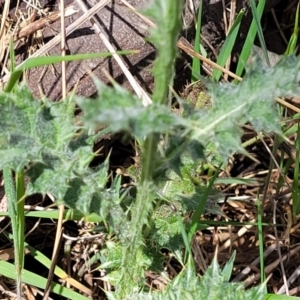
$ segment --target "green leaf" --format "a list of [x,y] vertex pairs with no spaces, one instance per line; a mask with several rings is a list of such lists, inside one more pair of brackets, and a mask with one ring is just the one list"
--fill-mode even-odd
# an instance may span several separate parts
[[204,276],[198,277],[193,271],[191,262],[189,261],[183,271],[170,282],[164,290],[149,294],[145,293],[141,293],[131,294],[129,299],[136,299],[167,300],[179,299],[218,300],[247,300],[251,299],[260,300],[264,300],[263,285],[258,286],[247,290],[244,289],[243,283],[231,283],[223,276],[216,259],[214,259],[212,263],[208,268]]
[[251,122],[257,132],[261,131],[281,133],[279,118],[274,99],[279,96],[294,95],[299,94],[299,86],[298,88],[300,62],[299,58],[292,56],[282,58],[274,68],[260,68],[259,57],[248,71],[244,79],[239,85],[232,84],[218,85],[211,82],[208,86],[211,95],[213,104],[212,108],[204,114],[202,110],[195,110],[193,118],[189,125],[191,132],[191,138],[200,141],[205,145],[209,142],[213,142],[225,160],[229,155],[237,151],[243,151],[240,145],[240,140],[241,132],[238,127],[248,121]]
[[[224,67],[226,63],[232,52],[233,47],[235,43],[242,19],[245,13],[245,9],[242,9],[237,16],[229,32],[221,49],[217,60],[217,64],[222,67]],[[216,69],[215,68],[212,74],[212,79],[216,81],[219,81],[220,77],[221,77],[222,73],[220,70]]]
[[[39,152],[42,147],[38,140],[33,139],[30,133],[35,130],[35,115],[39,108],[39,105],[35,105],[32,97],[28,90],[23,87],[15,92],[14,94],[10,94],[0,93],[0,108],[3,115],[0,121],[0,156],[1,154],[0,168],[9,167],[17,171],[22,170],[27,163],[32,159],[39,156]],[[28,148],[31,150],[29,154]]]
[[245,291],[244,288],[243,283],[229,283],[224,276],[221,271],[217,263],[217,259],[214,259],[211,265],[207,270],[205,274],[201,280],[200,288],[202,292],[201,295],[201,299],[210,299],[215,300],[220,299],[229,300],[233,299],[237,300],[250,299],[263,299],[263,285]]
[[118,85],[116,83],[112,89],[99,81],[94,82],[98,89],[98,95],[97,99],[88,99],[78,98],[77,102],[84,112],[84,118],[85,124],[94,127],[101,125],[106,126],[113,132],[125,131],[134,136],[140,140],[151,133],[172,132],[173,127],[181,124],[182,120],[167,107],[159,104],[154,104],[147,107],[144,107],[139,99]]
[[16,171],[26,169],[26,175],[30,178],[25,195],[36,193],[51,193],[57,200],[62,201],[71,208],[79,210],[85,214],[96,213],[104,217],[108,214],[111,201],[111,194],[106,189],[108,160],[101,166],[93,170],[88,167],[94,156],[93,151],[94,137],[89,136],[84,130],[75,125],[74,114],[75,104],[70,98],[63,102],[52,103],[46,99],[42,102],[35,101],[25,86],[21,86],[13,93],[0,93],[0,108],[4,114],[0,121],[0,153],[2,157],[0,164],[0,168],[8,167]]
[[[9,80],[5,88],[5,92],[11,92],[14,87],[24,71],[31,68],[48,65],[65,61],[72,61],[88,59],[111,56],[111,53],[107,52],[103,53],[86,53],[73,55],[59,56],[47,56],[33,57],[29,58],[22,63],[12,72]],[[134,51],[123,51],[115,53],[122,54],[132,54]]]
[[154,225],[152,230],[151,239],[156,242],[159,248],[164,248],[168,249],[174,253],[179,250],[184,246],[182,237],[180,229],[180,225],[178,221],[178,218],[170,208],[169,206],[165,205],[160,208],[160,209],[155,215],[155,220]]
[[[74,292],[74,291],[54,282],[52,283],[51,292],[70,299],[86,300],[90,299],[78,293]],[[40,276],[29,271],[25,270],[23,270],[22,282],[43,289],[45,289],[47,281],[47,279]],[[2,260],[0,260],[0,274],[7,277],[8,278],[15,279],[16,275],[15,274],[15,266],[12,264]]]
[[28,89],[24,85],[16,89],[14,93],[0,93],[0,108],[3,115],[0,121],[0,156],[1,154],[0,168],[7,166],[17,171],[21,170],[30,163],[43,161],[43,154],[49,152],[47,149],[56,149],[64,147],[65,142],[69,140],[76,133],[76,128],[71,121],[73,114],[74,104],[69,101],[61,103],[52,103],[48,102],[42,103],[34,100]]

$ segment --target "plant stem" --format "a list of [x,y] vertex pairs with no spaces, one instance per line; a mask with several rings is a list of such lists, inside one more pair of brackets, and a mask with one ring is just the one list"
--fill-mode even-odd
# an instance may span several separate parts
[[[149,217],[153,209],[153,194],[154,188],[153,175],[155,170],[157,158],[157,151],[160,135],[153,133],[146,137],[143,147],[141,165],[142,169],[141,178],[138,188],[137,198],[131,209],[131,218],[127,240],[124,240],[123,255],[123,280],[126,274],[126,285],[121,285],[121,297],[129,295],[136,280],[143,276],[143,261],[139,262],[139,258],[143,250],[143,241],[142,236],[143,228],[147,223],[149,226]],[[153,73],[155,80],[155,87],[153,93],[153,102],[159,104],[168,104],[167,96],[170,82],[173,80],[174,68],[174,63],[177,53],[176,43],[181,26],[180,15],[183,7],[182,0],[164,0],[163,5],[161,0],[155,0],[152,7],[153,17],[156,19],[158,27],[152,33],[152,41],[157,48],[158,55],[154,63]]]
[[6,195],[8,204],[8,211],[11,219],[12,229],[15,251],[15,257],[16,279],[17,299],[20,300],[22,299],[22,273],[24,261],[24,204],[22,200],[24,196],[24,175],[22,171],[16,173],[16,184],[13,178],[11,169],[9,167],[5,167],[3,171],[5,190]]

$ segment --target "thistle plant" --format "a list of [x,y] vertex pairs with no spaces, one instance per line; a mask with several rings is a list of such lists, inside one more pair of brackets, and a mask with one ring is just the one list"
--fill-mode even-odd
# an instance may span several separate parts
[[[154,63],[153,71],[155,86],[152,97],[153,103],[145,108],[139,99],[115,83],[109,87],[95,80],[98,91],[97,99],[87,99],[71,95],[65,102],[52,103],[46,99],[35,101],[24,83],[17,87],[14,82],[10,82],[7,91],[0,94],[0,107],[3,116],[0,121],[0,168],[4,171],[6,192],[11,195],[10,208],[15,244],[24,245],[23,229],[24,219],[22,208],[24,198],[34,193],[52,194],[58,203],[63,203],[71,210],[80,211],[82,215],[97,214],[99,222],[103,222],[116,237],[115,243],[107,243],[108,254],[99,253],[103,263],[104,259],[108,272],[106,279],[115,285],[115,291],[106,294],[112,299],[182,299],[187,296],[194,300],[200,288],[205,298],[216,299],[211,295],[218,295],[226,289],[227,293],[225,299],[230,299],[230,295],[234,294],[235,299],[262,298],[261,287],[244,293],[242,285],[229,285],[230,276],[221,271],[215,260],[204,277],[198,278],[192,266],[191,255],[186,260],[182,256],[181,249],[190,245],[185,233],[191,224],[184,224],[180,215],[165,207],[172,201],[179,202],[184,207],[197,208],[197,200],[202,197],[200,189],[192,187],[182,198],[177,189],[169,190],[171,180],[192,180],[191,171],[196,163],[204,159],[204,149],[212,142],[224,162],[234,152],[245,152],[241,145],[241,125],[251,122],[256,131],[281,133],[279,118],[274,99],[279,96],[299,94],[299,59],[293,56],[284,58],[274,67],[261,68],[257,61],[249,68],[243,81],[238,85],[232,83],[221,85],[205,80],[212,100],[212,107],[208,110],[183,104],[184,113],[180,115],[174,113],[168,104],[169,86],[173,84],[174,64],[177,56],[176,43],[181,26],[180,19],[183,4],[181,0],[155,0],[146,13],[156,22],[157,27],[151,31],[151,40],[157,49],[157,57]],[[108,189],[109,156],[98,168],[90,169],[89,164],[94,157],[93,144],[102,135],[94,129],[104,126],[112,134],[122,131],[131,136],[138,142],[141,159],[140,172],[136,177],[136,194],[129,197],[129,191],[121,187],[120,177],[114,178]],[[159,249],[164,247],[172,251],[183,265],[183,271],[160,293],[149,291],[144,285],[145,271],[157,261]],[[17,283],[21,294],[23,255],[22,248],[16,248]],[[83,115],[78,122],[73,116],[76,103],[82,109]],[[29,184],[23,184],[26,175]],[[190,164],[192,169],[185,169]]]

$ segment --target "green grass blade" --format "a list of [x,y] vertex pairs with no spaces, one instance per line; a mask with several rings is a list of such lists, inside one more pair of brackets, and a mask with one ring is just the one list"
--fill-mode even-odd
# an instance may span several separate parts
[[[189,259],[193,257],[193,255],[190,242],[186,231],[186,227],[183,222],[182,219],[182,217],[178,214],[177,218],[179,223],[182,236],[185,246],[186,251],[185,254],[185,260],[184,258],[185,263],[187,263]],[[191,260],[192,261],[192,265],[194,272],[195,270],[195,266],[193,262],[193,260]]]
[[[263,54],[265,58],[267,65],[270,66],[270,62],[267,50],[266,44],[264,39],[263,32],[260,21],[260,15],[256,7],[255,2],[254,0],[250,0],[250,4],[253,16],[254,19],[256,23],[257,31],[260,43],[261,49],[262,47]],[[259,0],[262,1],[264,0]]]
[[[247,62],[250,55],[251,51],[257,32],[257,23],[255,19],[253,19],[250,26],[244,45],[239,58],[238,63],[236,70],[236,75],[241,76],[244,70],[246,63]],[[260,0],[257,6],[256,13],[257,11],[257,17],[259,21],[260,22],[264,9],[266,0]]]
[[199,205],[198,206],[193,214],[193,215],[188,233],[189,240],[191,241],[192,238],[198,227],[198,222],[199,224],[200,217],[204,210],[208,196],[209,196],[212,190],[213,186],[218,174],[218,173],[219,168],[215,173],[213,177],[210,179],[209,184],[199,201]]
[[[85,215],[79,211],[77,210],[70,209],[66,211],[64,216],[64,220],[75,220],[80,221],[78,220],[83,220],[87,222],[92,222],[97,223],[105,221],[100,216],[95,213],[87,215]],[[29,217],[44,218],[58,219],[59,214],[59,210],[44,210],[42,211],[28,211],[24,213],[25,217]],[[9,216],[9,212],[0,212],[0,216]]]
[[[200,52],[200,40],[201,28],[202,10],[202,0],[199,5],[198,12],[197,24],[195,41],[194,46],[194,51],[198,53]],[[200,69],[200,61],[198,58],[194,57],[193,56],[192,69],[192,82],[199,80],[195,77],[198,75],[199,76],[201,70]],[[196,76],[193,74],[197,74]]]
[[[225,221],[203,220],[199,220],[198,223],[200,226],[203,225],[204,229],[210,226],[244,226],[249,225],[254,226],[259,224],[256,222],[241,222],[229,221]],[[262,226],[274,226],[272,223],[262,223]],[[284,226],[284,224],[277,224],[276,226]],[[199,227],[196,229],[199,230]],[[207,227],[204,227],[205,226]]]
[[[289,128],[287,128],[287,129],[284,133],[284,135],[288,137],[294,134],[298,131],[298,124],[295,124]],[[293,119],[298,119],[299,117],[299,115],[295,115],[294,114]]]
[[[87,300],[91,298],[89,298],[77,293],[72,290],[62,286],[59,284],[53,282],[52,285],[51,292],[64,297],[68,299],[85,300]],[[43,289],[45,288],[47,281],[47,279],[40,276],[29,271],[25,270],[23,270],[23,282],[30,285]],[[16,277],[14,266],[14,265],[8,262],[0,260],[0,274],[8,278],[15,279]]]
[[24,206],[25,184],[24,178],[24,174],[23,170],[21,171],[16,173],[16,191],[17,199],[16,197],[17,202],[16,207],[17,205],[17,231],[19,244],[18,248],[19,254],[18,256],[20,261],[19,260],[19,265],[21,269],[21,273],[24,266],[24,243],[25,239],[24,235],[25,227]]
[[227,184],[225,185],[238,184],[255,185],[259,184],[259,180],[249,178],[241,178],[235,177],[237,178],[229,177],[227,178],[217,178],[215,182],[217,184]]
[[[73,210],[68,210],[64,217],[64,220],[83,220],[87,222],[92,222],[96,223],[103,222],[103,219],[97,215],[96,214],[92,214],[84,216],[83,214],[77,211]],[[245,222],[223,221],[203,220],[199,220],[197,230],[199,229],[199,224],[204,225],[203,228],[204,229],[208,226],[214,226],[219,225],[226,226],[230,225],[234,226],[257,225],[257,222]],[[25,217],[44,218],[50,219],[48,218],[58,219],[59,210],[54,210],[52,211],[33,211],[25,212]],[[5,212],[1,212],[0,217],[3,216],[9,216],[9,213]],[[270,226],[273,224],[267,223],[262,223],[263,226]],[[278,224],[278,226],[284,226],[284,224]]]
[[292,192],[293,206],[293,215],[295,216],[299,214],[300,210],[300,192],[298,183],[299,179],[299,165],[300,145],[300,127],[298,123],[298,129],[297,136],[295,144],[296,155],[294,171],[294,178],[292,188],[293,188]]
[[224,276],[224,280],[229,282],[231,277],[234,264],[234,263],[236,256],[236,252],[235,249],[232,255],[228,261],[226,263],[222,271],[222,275]]
[[[233,47],[235,43],[240,26],[242,19],[244,15],[245,11],[243,8],[239,13],[233,24],[223,45],[220,52],[217,60],[217,64],[222,67],[224,67],[228,59],[232,52]],[[219,80],[222,75],[222,72],[215,68],[212,74],[212,79],[216,81],[220,81]]]
[[257,197],[257,202],[258,220],[258,229],[259,247],[259,251],[260,265],[261,277],[261,281],[262,285],[264,283],[266,278],[265,279],[264,254],[263,244],[264,245],[263,240],[263,236],[262,217],[262,212],[261,203],[259,197]]
[[[92,294],[91,293],[90,289],[84,286],[83,284],[69,276],[66,272],[57,266],[55,266],[54,270],[54,274],[58,276],[60,279],[65,280],[74,287],[79,289],[84,292],[88,294]],[[47,257],[39,251],[32,247],[26,243],[25,244],[26,248],[30,251],[30,253],[34,258],[35,259],[47,268],[50,269],[51,267],[52,261]]]
[[15,69],[15,60],[14,45],[12,37],[10,40],[10,67],[12,73]]
[[[16,172],[16,180],[13,179],[12,172],[8,167],[3,170],[3,175],[5,183],[5,190],[7,199],[9,216],[10,216],[12,226],[13,240],[15,252],[15,263],[17,294],[17,299],[22,299],[22,273],[24,265],[24,202],[21,200],[24,199],[25,190],[24,179],[24,175],[23,170],[19,172]],[[13,40],[11,38],[10,43],[10,50],[11,72],[15,72],[15,57]]]
[[[107,52],[100,52],[98,53],[90,53],[84,54],[68,55],[63,57],[61,56],[53,56],[33,57],[28,59],[22,64],[18,67],[12,72],[9,80],[5,88],[5,92],[10,92],[23,73],[27,69],[33,68],[35,67],[48,65],[56,63],[60,63],[63,61],[72,61],[90,59],[102,57],[107,57],[112,55]],[[131,54],[136,53],[133,51],[120,51],[116,54]]]
[[283,295],[273,294],[267,294],[264,296],[264,300],[295,300],[300,299],[300,297],[296,297]]
[[299,20],[299,4],[298,2],[295,18],[295,20],[293,33],[289,41],[289,43],[285,53],[285,55],[291,55],[295,53],[297,45],[298,38],[299,26],[298,28]]
[[21,285],[22,283],[22,276],[23,262],[24,250],[21,254],[21,246],[24,242],[24,239],[20,241],[20,236],[22,236],[20,233],[20,226],[18,212],[17,194],[14,180],[10,169],[6,167],[3,170],[4,184],[7,201],[8,207],[8,211],[11,221],[12,228],[13,238],[15,253],[14,252],[15,257],[15,261],[14,278],[16,278],[16,283],[17,295],[18,299],[22,299],[22,289]]

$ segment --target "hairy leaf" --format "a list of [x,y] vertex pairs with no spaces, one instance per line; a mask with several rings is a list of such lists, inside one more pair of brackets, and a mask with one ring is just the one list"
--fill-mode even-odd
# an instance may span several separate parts
[[[192,299],[207,300],[207,299],[214,300],[224,299],[225,300],[246,300],[251,299],[262,300],[264,297],[264,292],[263,285],[246,290],[244,288],[243,283],[230,283],[222,273],[222,272],[215,258],[212,263],[208,268],[204,276],[200,277],[194,274],[194,273],[189,261],[185,269],[174,279],[170,282],[164,290],[150,293],[138,293],[129,295],[124,299],[155,300]],[[112,294],[110,299],[114,299]]]
[[52,103],[48,102],[42,103],[34,100],[30,92],[24,85],[19,88],[13,93],[0,93],[0,107],[2,114],[0,122],[0,151],[1,157],[0,168],[7,166],[15,170],[21,170],[29,163],[38,162],[42,163],[45,156],[51,156],[53,150],[63,148],[65,143],[75,135],[76,128],[70,121],[73,117],[74,103],[67,101],[64,103]]
[[155,20],[157,27],[152,29],[150,41],[157,47],[158,54],[153,67],[153,72],[155,79],[155,87],[153,93],[153,103],[168,103],[167,94],[169,85],[174,73],[174,60],[177,54],[177,49],[176,44],[179,33],[181,29],[180,15],[181,15],[183,7],[183,0],[167,0],[163,1],[159,0],[154,0],[151,6],[146,10],[146,14]]
[[84,123],[95,128],[100,125],[106,126],[113,132],[125,131],[139,139],[142,139],[150,133],[171,133],[175,126],[180,125],[183,120],[176,115],[166,106],[158,104],[154,104],[148,107],[144,107],[139,99],[127,91],[116,84],[113,88],[111,88],[96,80],[96,85],[98,89],[98,97],[95,99],[87,99],[79,98],[77,101],[79,105],[84,111]]
[[279,116],[275,104],[275,98],[282,96],[299,94],[300,90],[298,84],[300,77],[299,73],[300,63],[299,57],[284,57],[274,68],[260,68],[259,57],[248,71],[243,81],[238,85],[231,83],[222,85],[218,85],[213,83],[208,83],[209,92],[211,96],[213,104],[211,109],[204,114],[202,110],[195,110],[192,120],[188,126],[190,130],[191,138],[201,141],[205,145],[209,142],[214,142],[220,153],[225,160],[231,154],[237,151],[243,151],[240,145],[241,132],[238,127],[247,122],[251,122],[257,132],[261,131],[281,133],[279,121]]
[[0,93],[0,108],[3,113],[0,123],[0,151],[1,157],[0,168],[9,167],[16,171],[26,169],[26,176],[30,178],[26,191],[27,195],[34,193],[50,193],[57,199],[62,201],[70,207],[79,210],[85,214],[94,212],[104,217],[109,213],[112,195],[106,189],[108,160],[101,166],[93,170],[88,167],[94,156],[93,151],[94,137],[89,135],[79,127],[75,125],[74,112],[75,105],[71,99],[61,102],[53,103],[45,99],[41,101],[35,101],[25,85],[15,89],[14,93]]

